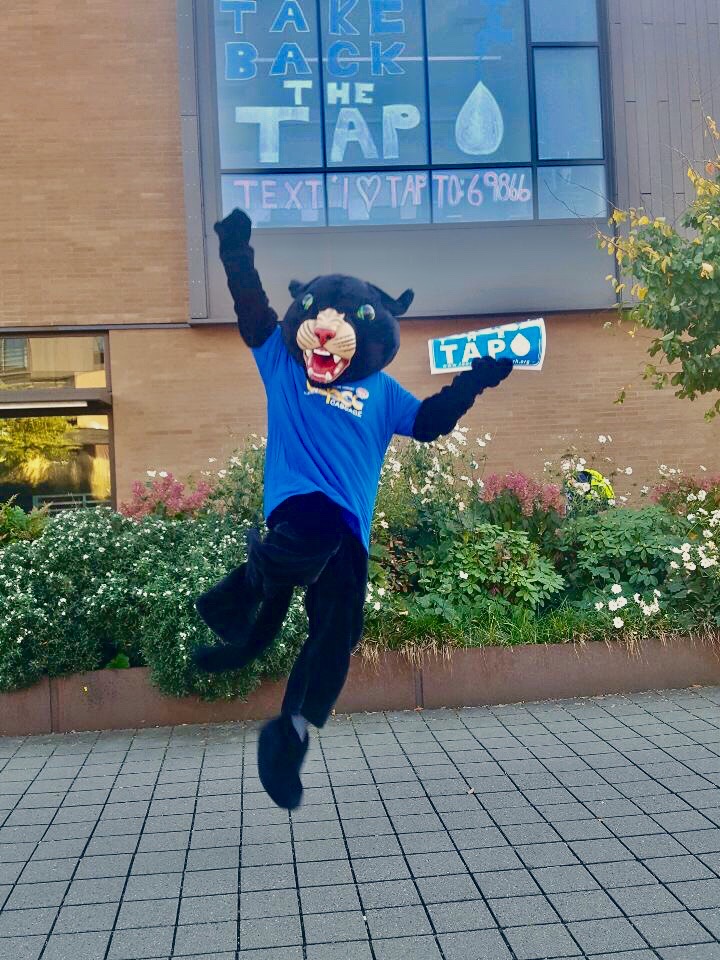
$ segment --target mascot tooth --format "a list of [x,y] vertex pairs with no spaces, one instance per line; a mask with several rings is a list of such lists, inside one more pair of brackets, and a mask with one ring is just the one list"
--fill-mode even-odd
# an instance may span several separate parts
[[484,389],[496,386],[512,372],[512,362],[481,358],[436,394],[421,402],[382,371],[397,354],[400,343],[399,320],[414,300],[410,289],[395,299],[369,283],[342,275],[321,276],[306,284],[291,282],[292,304],[282,322],[270,306],[254,264],[250,218],[237,209],[215,227],[241,334],[253,354],[267,394],[268,434],[264,502],[268,531],[263,540],[257,530],[249,534],[247,562],[198,599],[196,610],[222,643],[197,649],[192,656],[199,669],[212,673],[241,668],[266,652],[280,630],[296,587],[304,588],[309,627],[307,639],[290,674],[280,715],[265,725],[258,740],[258,764],[261,783],[278,806],[293,810],[302,800],[301,768],[308,748],[308,725],[324,726],[347,678],[351,654],[361,637],[367,581],[370,528],[383,459],[394,434],[429,442],[451,432]]

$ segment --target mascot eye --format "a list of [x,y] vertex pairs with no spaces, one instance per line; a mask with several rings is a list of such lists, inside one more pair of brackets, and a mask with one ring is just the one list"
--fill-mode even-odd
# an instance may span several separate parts
[[358,309],[357,314],[358,319],[370,322],[374,321],[376,317],[376,312],[374,307],[370,304],[365,304]]
[[303,310],[307,311],[311,308],[314,302],[314,298],[312,294],[306,294],[302,301]]

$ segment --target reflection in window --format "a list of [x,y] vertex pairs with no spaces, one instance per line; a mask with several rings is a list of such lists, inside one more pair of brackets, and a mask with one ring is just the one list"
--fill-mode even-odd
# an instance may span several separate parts
[[47,504],[53,509],[109,504],[111,497],[110,442],[109,420],[107,416],[85,415],[76,417],[44,417],[0,419],[0,502],[16,497],[16,502],[25,509]]
[[106,385],[104,337],[100,336],[66,336],[62,337],[0,337],[0,391],[48,390],[57,389],[104,389]]
[[598,53],[596,48],[559,48],[555,49],[537,48],[535,52],[535,63],[539,159],[598,159],[603,157],[603,146]]
[[570,3],[565,0],[530,0],[532,39],[534,43],[552,43],[575,42],[596,43],[598,38],[597,0],[574,0]]
[[539,211],[541,219],[604,218],[607,214],[607,191],[605,170],[603,166],[589,166],[543,167],[538,170],[538,185]]

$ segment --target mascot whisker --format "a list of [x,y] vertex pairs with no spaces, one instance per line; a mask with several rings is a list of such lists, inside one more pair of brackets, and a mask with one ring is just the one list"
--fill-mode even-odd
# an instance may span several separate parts
[[483,390],[497,386],[513,370],[510,360],[479,359],[435,395],[420,401],[383,371],[399,351],[401,317],[414,300],[410,289],[396,299],[365,281],[342,275],[321,276],[305,284],[291,282],[292,304],[282,322],[270,306],[254,264],[250,219],[238,209],[215,227],[241,334],[253,354],[267,394],[268,424],[264,503],[268,532],[264,539],[254,530],[248,538],[247,562],[198,599],[197,611],[222,642],[195,650],[195,664],[207,673],[239,669],[264,653],[280,631],[296,587],[304,588],[309,634],[290,674],[280,715],[263,726],[258,743],[259,778],[276,805],[290,810],[300,805],[303,789],[299,774],[309,745],[308,726],[324,727],[346,680],[352,652],[361,639],[367,585],[370,530],[383,459],[394,434],[429,443],[452,431]]

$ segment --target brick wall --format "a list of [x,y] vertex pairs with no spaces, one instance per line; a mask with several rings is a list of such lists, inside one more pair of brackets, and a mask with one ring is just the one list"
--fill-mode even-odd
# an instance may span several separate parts
[[[612,434],[611,454],[623,466],[633,466],[633,476],[618,486],[626,493],[654,478],[660,462],[696,471],[701,464],[720,473],[720,421],[708,425],[703,420],[704,405],[676,399],[670,391],[656,392],[640,379],[645,358],[642,342],[618,331],[603,329],[607,314],[558,316],[548,319],[548,356],[542,373],[517,371],[508,383],[480,398],[465,424],[495,437],[487,449],[490,470],[523,470],[539,475],[545,460],[555,458],[573,443],[587,452],[604,450],[596,440],[600,434]],[[132,481],[152,468],[173,470],[181,475],[206,468],[209,457],[223,458],[250,432],[265,430],[265,401],[261,383],[248,352],[233,327],[210,327],[190,330],[112,332],[111,341],[117,472],[119,494],[125,497]],[[468,329],[467,322],[431,320],[403,322],[403,346],[390,372],[421,398],[439,389],[449,377],[429,375],[427,338]],[[629,385],[628,398],[622,407],[613,403],[621,387]]]
[[176,49],[175,0],[124,2],[116,0],[74,0],[70,2],[3,0],[0,12],[0,129],[0,327],[187,320],[187,278]]

